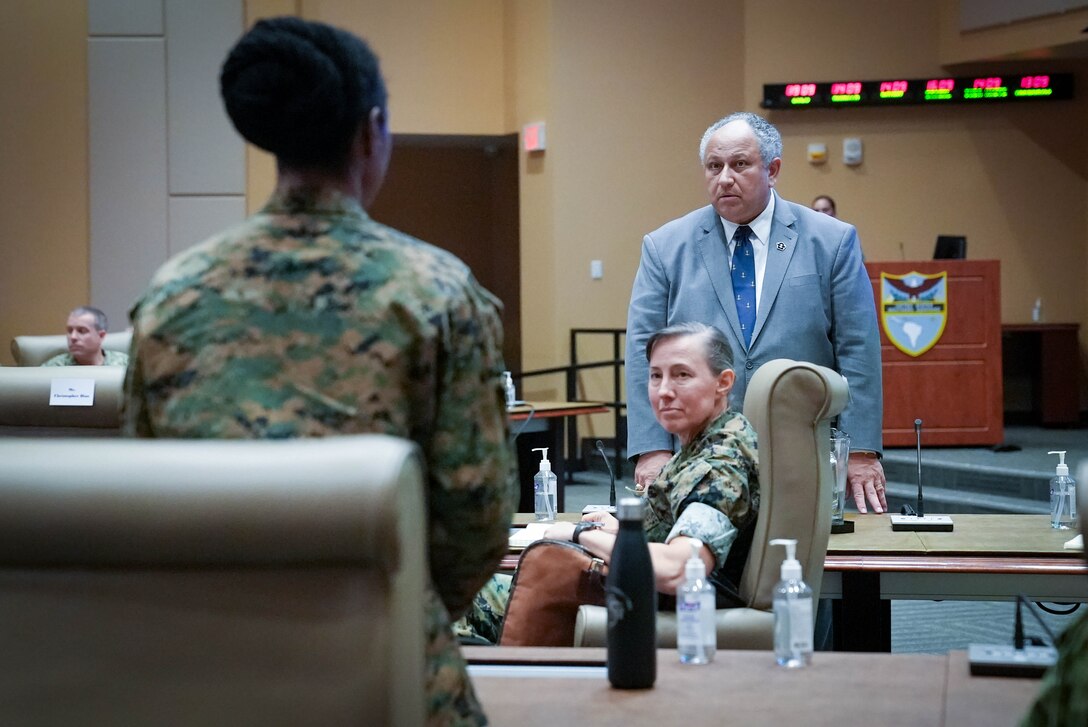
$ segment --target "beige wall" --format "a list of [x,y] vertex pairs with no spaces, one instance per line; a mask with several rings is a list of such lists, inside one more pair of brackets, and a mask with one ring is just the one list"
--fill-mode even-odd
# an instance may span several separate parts
[[[1086,246],[1084,191],[1088,161],[1088,136],[1082,132],[1088,119],[1088,100],[1083,93],[1077,100],[1052,106],[974,107],[785,111],[769,114],[784,135],[784,160],[779,190],[784,196],[805,203],[821,192],[835,197],[841,217],[857,225],[868,260],[927,259],[932,253],[936,234],[966,234],[970,257],[1002,260],[1002,321],[1028,322],[1033,301],[1041,295],[1048,320],[1084,320],[1083,276]],[[940,72],[938,40],[943,3],[890,0],[861,4],[844,0],[825,0],[821,14],[790,13],[797,1],[762,2],[767,13],[749,18],[748,37],[764,37],[777,31],[780,48],[804,50],[748,59],[748,76],[753,94],[761,92],[761,83],[802,77],[822,80],[838,78],[921,77]],[[843,137],[861,137],[865,153],[864,164],[854,169],[841,164]],[[808,142],[827,142],[831,161],[816,167],[804,161]],[[841,44],[806,42],[807,37],[834,38],[836,32],[847,38],[860,38],[861,47],[844,54]],[[1055,60],[1049,65],[1085,76],[1085,61]],[[1038,65],[1006,61],[1002,67],[1032,69]],[[904,27],[918,30],[907,38],[898,33]]]
[[62,332],[69,309],[89,302],[86,37],[87,25],[85,4],[66,0],[4,2],[0,9],[0,132],[0,364],[13,364],[8,344],[14,335]]
[[1072,47],[1085,45],[1083,29],[1088,26],[1088,8],[1040,17],[1015,23],[1000,25],[973,32],[959,33],[959,3],[947,2],[940,4],[941,21],[939,58],[942,65],[969,63],[981,60],[1017,57],[1047,59],[1065,55]]
[[[800,78],[924,77],[955,61],[957,73],[985,69],[985,56],[1030,56],[1032,48],[1049,42],[1066,46],[1050,54],[1049,67],[1074,72],[1083,90],[1088,61],[1069,56],[1070,29],[1081,13],[962,35],[955,30],[954,4],[935,0],[705,0],[665,3],[654,0],[481,0],[394,2],[387,0],[247,0],[247,19],[286,11],[342,24],[369,38],[381,58],[390,88],[394,132],[508,134],[530,121],[547,121],[549,149],[521,160],[522,292],[525,368],[546,367],[565,361],[569,327],[622,327],[642,234],[704,202],[695,143],[707,123],[737,108],[757,111],[762,84]],[[1009,322],[1027,321],[1034,298],[1042,295],[1048,320],[1075,320],[1088,330],[1088,299],[1081,284],[1088,274],[1088,96],[1051,106],[783,111],[770,114],[785,136],[785,159],[779,190],[788,198],[807,203],[818,192],[836,196],[842,216],[858,225],[868,259],[928,258],[938,233],[967,234],[971,257],[1002,260],[1002,317]],[[2,93],[6,111],[21,102],[0,124],[3,183],[0,210],[5,265],[0,266],[0,343],[17,331],[55,327],[72,299],[86,295],[85,16],[81,3],[19,1],[0,8],[5,67],[26,70],[7,74]],[[275,179],[270,159],[251,149],[247,197],[250,210],[262,203]],[[862,138],[866,162],[856,170],[841,165],[841,142],[848,135]],[[817,168],[804,161],[804,147],[810,140],[828,143],[832,160]],[[584,376],[585,395],[608,397],[605,378]],[[589,260],[603,260],[604,280],[589,280]],[[1005,60],[1001,67],[1032,70],[1039,61]],[[610,356],[606,347],[590,347],[589,358]],[[548,394],[556,385],[540,381],[537,394]],[[62,291],[41,300],[40,290]]]

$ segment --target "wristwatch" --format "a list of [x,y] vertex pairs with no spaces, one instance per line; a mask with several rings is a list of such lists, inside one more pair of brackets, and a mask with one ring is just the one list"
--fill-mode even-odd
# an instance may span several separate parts
[[574,544],[580,544],[579,541],[581,534],[586,530],[590,530],[599,528],[601,524],[599,522],[591,521],[580,521],[575,525],[571,540]]

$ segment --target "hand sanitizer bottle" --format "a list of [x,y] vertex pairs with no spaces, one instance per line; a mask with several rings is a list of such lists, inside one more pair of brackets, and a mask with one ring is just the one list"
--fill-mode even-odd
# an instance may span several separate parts
[[557,499],[557,479],[550,466],[550,462],[547,458],[549,448],[536,448],[531,451],[539,451],[543,453],[538,473],[534,477],[534,509],[537,521],[551,522],[556,519]]
[[774,628],[774,650],[777,663],[781,666],[796,668],[811,664],[813,648],[813,592],[803,581],[801,566],[795,555],[797,541],[793,539],[772,539],[770,545],[784,545],[788,554],[781,567],[781,579],[776,585],[773,596]]
[[507,371],[503,371],[503,383],[505,395],[506,406],[509,410],[516,406],[516,391],[511,372]]
[[680,663],[707,664],[713,660],[716,649],[716,619],[715,615],[716,597],[714,586],[707,580],[705,563],[699,555],[704,545],[701,540],[694,538],[691,542],[691,554],[685,566],[685,581],[677,593],[677,638]]
[[1073,529],[1076,525],[1076,484],[1074,479],[1070,477],[1068,465],[1064,462],[1066,451],[1050,451],[1049,454],[1055,454],[1059,456],[1059,463],[1056,467],[1056,474],[1050,481],[1051,524],[1054,529]]

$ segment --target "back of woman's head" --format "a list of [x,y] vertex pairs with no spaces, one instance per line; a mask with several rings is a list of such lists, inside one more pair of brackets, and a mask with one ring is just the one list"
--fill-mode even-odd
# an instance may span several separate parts
[[359,124],[374,106],[384,110],[387,97],[377,58],[364,41],[345,31],[324,24],[291,17],[280,17],[260,21],[236,43],[224,63],[220,75],[221,94],[228,114],[238,132],[251,143],[274,154],[279,161],[290,166],[311,167],[333,166],[343,161]]

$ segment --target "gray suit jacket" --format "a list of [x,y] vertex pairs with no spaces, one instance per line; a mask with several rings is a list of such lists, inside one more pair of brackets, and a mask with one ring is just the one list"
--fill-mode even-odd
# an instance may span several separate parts
[[838,371],[848,378],[851,398],[837,425],[852,436],[852,449],[882,450],[882,391],[880,345],[872,288],[866,272],[855,227],[777,197],[759,305],[751,346],[745,348],[733,299],[728,247],[721,221],[712,206],[703,207],[669,223],[644,237],[640,265],[634,281],[627,323],[626,366],[629,457],[651,450],[673,449],[672,437],[659,426],[650,408],[647,391],[648,365],[645,354],[645,342],[654,331],[676,322],[699,321],[719,327],[731,343],[737,380],[730,397],[731,405],[740,411],[748,382],[759,365],[780,357],[812,362]]

